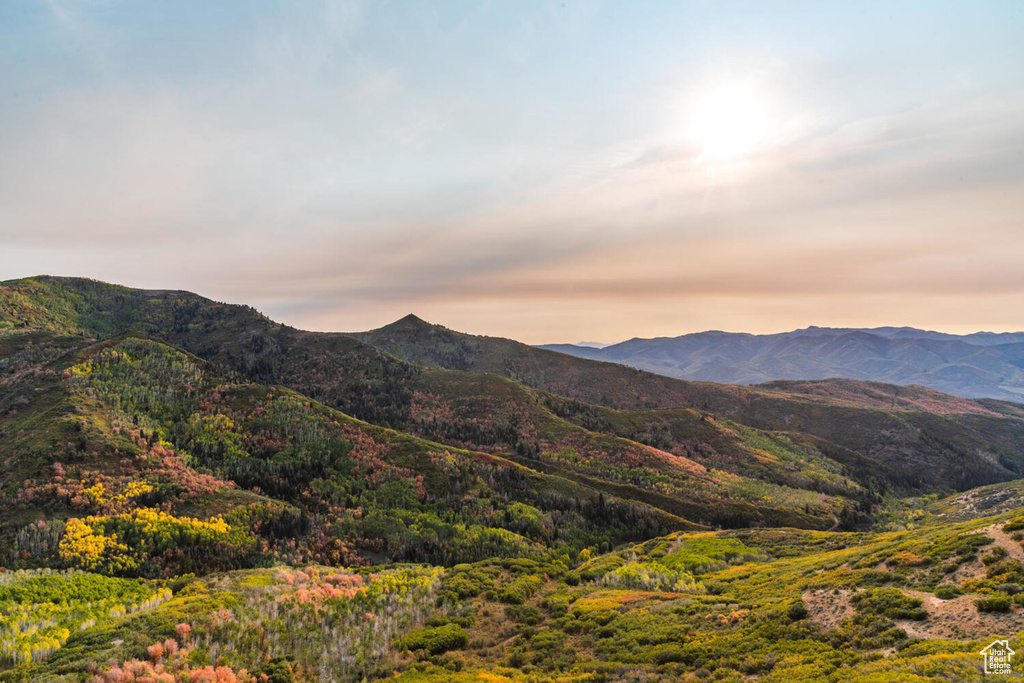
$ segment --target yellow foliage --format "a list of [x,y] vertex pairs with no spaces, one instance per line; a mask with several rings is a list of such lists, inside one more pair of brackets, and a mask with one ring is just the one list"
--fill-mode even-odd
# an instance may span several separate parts
[[113,500],[115,503],[122,504],[137,497],[153,491],[154,487],[149,484],[142,482],[130,482],[121,493],[114,497]]
[[106,496],[106,490],[103,483],[99,482],[93,486],[83,490],[83,494],[88,498],[93,505],[100,505],[108,502],[108,498]]
[[220,517],[213,517],[205,522],[195,518],[185,517],[177,517],[152,508],[142,508],[120,517],[122,518],[134,518],[135,521],[143,524],[143,534],[155,534],[168,525],[185,525],[197,529],[205,529],[220,533],[228,533],[230,526]]
[[117,506],[122,506],[126,504],[131,500],[154,490],[153,486],[147,483],[134,481],[135,482],[129,482],[121,492],[115,495],[109,496],[105,486],[101,481],[90,487],[83,490],[83,494],[88,498],[93,505],[102,505],[113,504]]
[[95,535],[91,527],[87,522],[77,518],[72,518],[67,521],[64,535],[59,542],[58,548],[61,559],[67,564],[82,567],[86,569],[94,569],[99,566],[109,541],[106,537]]

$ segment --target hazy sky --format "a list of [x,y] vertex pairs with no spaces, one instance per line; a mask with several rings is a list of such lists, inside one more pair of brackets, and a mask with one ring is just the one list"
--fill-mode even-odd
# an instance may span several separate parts
[[0,280],[37,274],[81,275],[138,287],[188,289],[219,300],[251,304],[273,318],[306,329],[355,331],[379,326],[410,312],[453,328],[536,343],[682,334],[707,329],[768,332],[807,326],[911,325],[954,332],[1024,328],[1024,2],[820,2],[518,2],[26,2],[1,0],[0,22]]

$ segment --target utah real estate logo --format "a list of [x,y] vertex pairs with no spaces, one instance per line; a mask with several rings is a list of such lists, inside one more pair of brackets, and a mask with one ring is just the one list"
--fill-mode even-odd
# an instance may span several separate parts
[[1001,640],[996,640],[979,652],[984,657],[984,671],[986,675],[991,674],[1007,674],[1011,673],[1011,658],[1015,653],[1009,646],[1008,640],[1003,639]]

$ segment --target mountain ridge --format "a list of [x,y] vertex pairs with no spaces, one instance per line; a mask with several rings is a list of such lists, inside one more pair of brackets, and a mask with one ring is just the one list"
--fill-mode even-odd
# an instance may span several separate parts
[[956,335],[904,327],[861,328],[826,328],[813,326],[790,332],[766,335],[710,331],[672,337],[634,338],[599,349],[563,344],[551,344],[538,347],[584,358],[614,362],[681,379],[755,385],[778,380],[818,380],[835,378],[877,381],[901,385],[920,385],[967,398],[991,398],[1015,401],[1024,399],[1024,333],[1002,333],[980,332]]
[[[626,444],[632,442],[738,475],[766,481],[796,490],[842,493],[852,505],[868,505],[856,489],[836,481],[834,469],[869,489],[894,485],[901,490],[961,489],[1012,479],[1024,471],[1020,406],[971,401],[925,390],[859,383],[749,387],[677,380],[605,362],[580,359],[501,338],[468,335],[409,316],[372,331],[351,334],[306,332],[273,322],[250,307],[222,304],[188,293],[158,294],[83,280],[39,277],[0,285],[0,324],[11,325],[12,311],[20,306],[25,320],[38,313],[36,324],[61,329],[61,319],[104,336],[125,330],[147,334],[185,350],[256,383],[281,384],[356,418],[466,448],[503,453],[531,467],[557,467],[576,478],[597,476],[599,485],[641,499],[656,489],[643,468],[659,466],[661,456]],[[628,452],[642,466],[628,475],[641,488],[613,489],[614,462]],[[773,446],[794,464],[781,468],[763,463],[763,439],[776,432],[786,438]],[[730,505],[706,507],[696,522],[738,524]],[[583,445],[601,455],[587,464],[560,459],[558,452]],[[682,473],[671,475],[685,500],[697,502]],[[813,463],[825,468],[808,481],[799,471]],[[499,411],[496,394],[510,402]],[[830,514],[815,506],[817,518]]]

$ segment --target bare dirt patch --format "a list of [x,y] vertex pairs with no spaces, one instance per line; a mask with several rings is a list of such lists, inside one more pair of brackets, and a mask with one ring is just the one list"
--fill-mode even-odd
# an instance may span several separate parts
[[[912,638],[941,638],[961,641],[992,638],[1014,634],[1024,630],[1024,610],[1015,607],[1011,612],[1003,614],[995,613],[978,613],[974,603],[979,595],[965,595],[949,600],[942,600],[929,593],[904,589],[904,594],[922,599],[922,606],[929,612],[929,617],[924,621],[900,620],[896,624]],[[850,598],[856,592],[849,590],[820,589],[804,592],[802,598],[810,620],[828,629],[836,628],[844,620],[856,614]]]
[[839,623],[855,614],[855,610],[849,600],[854,591],[835,589],[818,589],[802,593],[802,599],[805,607],[808,611],[808,618],[812,621],[819,624],[828,629],[836,628]]
[[1005,532],[1002,529],[1003,524],[994,524],[980,530],[980,532],[985,534],[994,540],[996,545],[1005,549],[1008,553],[1010,558],[1024,562],[1024,549],[1019,542],[1014,540]]
[[956,570],[942,579],[939,583],[941,585],[950,585],[959,586],[963,581],[973,579],[983,579],[986,575],[987,569],[978,559],[973,559],[958,566]]
[[943,638],[955,640],[963,640],[984,639],[1001,635],[1012,635],[1024,629],[1024,610],[1014,608],[1010,613],[978,613],[974,603],[979,595],[965,595],[949,600],[942,600],[929,593],[910,590],[904,590],[906,594],[923,600],[923,607],[929,611],[928,619],[921,621],[901,620],[896,623],[911,637],[920,638]]

